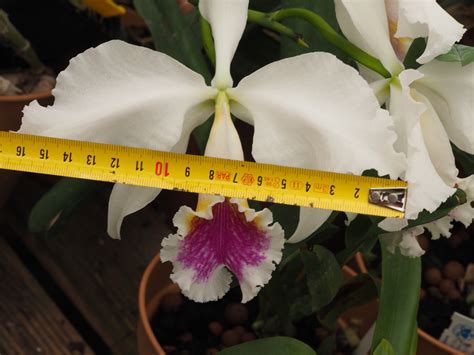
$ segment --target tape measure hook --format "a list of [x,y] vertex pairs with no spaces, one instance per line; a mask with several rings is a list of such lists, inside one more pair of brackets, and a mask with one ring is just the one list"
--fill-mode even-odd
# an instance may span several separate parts
[[407,188],[370,188],[369,191],[369,203],[401,212],[405,211],[407,192]]

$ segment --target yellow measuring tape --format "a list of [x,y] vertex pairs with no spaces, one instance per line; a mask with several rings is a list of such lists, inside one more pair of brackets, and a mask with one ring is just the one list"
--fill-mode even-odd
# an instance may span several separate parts
[[320,171],[206,157],[95,143],[61,139],[4,132],[0,132],[0,169],[5,169],[119,183],[209,194],[302,206],[388,217],[403,217],[406,200],[406,182]]

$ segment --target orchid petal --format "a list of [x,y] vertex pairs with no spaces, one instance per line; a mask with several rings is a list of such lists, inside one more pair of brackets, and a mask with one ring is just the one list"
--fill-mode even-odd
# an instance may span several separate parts
[[408,226],[408,220],[406,219],[394,218],[385,218],[385,219],[378,223],[378,227],[385,231],[392,232],[400,231],[401,230]]
[[[211,100],[216,94],[216,90],[206,86],[203,78],[170,57],[158,52],[119,41],[111,41],[86,51],[72,59],[69,67],[58,76],[57,85],[53,92],[55,99],[54,105],[45,108],[34,102],[25,107],[23,121],[20,133],[26,133],[147,148],[158,150],[185,152],[191,130],[203,122],[211,115],[213,109]],[[118,185],[113,188],[109,204],[108,231],[112,237],[119,238],[123,217],[140,209],[153,200],[161,190]]]
[[474,174],[466,178],[462,179],[457,182],[457,186],[465,192],[467,201],[462,205],[457,207],[448,214],[457,221],[463,223],[465,227],[469,227],[473,223],[474,219]]
[[[407,154],[408,165],[404,180],[408,181],[409,197],[407,203],[405,217],[414,220],[423,209],[433,212],[439,205],[456,191],[443,180],[436,168],[428,149],[432,144],[428,145],[422,127],[431,127],[429,122],[436,122],[437,117],[430,117],[431,112],[425,104],[415,100],[416,92],[410,89],[409,85],[422,75],[414,70],[406,70],[399,75],[399,84],[392,84],[389,108],[393,118],[398,135],[398,139],[395,145],[396,149]],[[445,140],[440,130],[432,129],[426,133],[439,134],[430,141],[438,139]],[[437,162],[438,166],[444,166],[441,162]]]
[[390,252],[394,253],[396,248],[399,248],[402,255],[410,257],[419,257],[425,253],[419,244],[416,237],[424,232],[424,229],[419,226],[404,231],[389,233],[381,235],[381,238],[385,238],[387,241],[387,248]]
[[350,41],[365,51],[379,59],[385,67],[392,73],[398,73],[403,68],[393,48],[390,40],[389,25],[384,1],[336,0],[335,5],[337,19],[343,33]]
[[447,185],[453,187],[457,179],[458,171],[455,165],[455,159],[448,136],[436,112],[428,99],[412,88],[412,96],[415,100],[424,104],[427,110],[420,116],[420,125],[425,145],[432,163],[439,175]]
[[421,37],[428,38],[427,45],[425,51],[417,60],[421,64],[429,62],[439,55],[443,54],[449,51],[454,43],[461,39],[465,30],[462,25],[453,18],[434,0],[398,0],[399,13],[396,37],[408,37],[413,39]]
[[201,0],[199,3],[199,9],[202,16],[210,23],[215,44],[216,58],[216,72],[212,82],[213,87],[224,89],[232,86],[233,83],[230,72],[230,68],[231,62],[246,25],[247,20],[248,0]]
[[[253,156],[257,162],[276,164],[346,173],[361,174],[364,170],[372,168],[377,169],[380,175],[389,174],[395,179],[405,167],[404,155],[395,153],[392,145],[397,137],[391,129],[391,121],[386,111],[381,109],[370,87],[358,74],[356,70],[344,64],[331,54],[323,53],[310,53],[272,63],[243,79],[236,88],[228,90],[232,111],[238,117],[254,125]],[[299,226],[300,230],[310,230],[320,225],[320,219],[315,218],[313,228]],[[302,222],[310,219],[303,215]]]
[[246,302],[255,297],[261,287],[268,282],[277,263],[281,260],[284,241],[282,227],[277,223],[272,224],[272,213],[267,209],[257,212],[247,207],[242,200],[234,199],[230,200],[215,196],[204,196],[206,200],[211,202],[204,211],[196,212],[184,205],[176,214],[173,221],[178,230],[177,234],[171,235],[163,240],[162,245],[161,257],[162,261],[170,261],[174,264],[171,279],[179,285],[184,295],[197,302],[205,302],[219,299],[229,290],[231,279],[230,271],[234,274],[239,282],[242,292],[242,302]]
[[399,60],[403,62],[410,47],[413,42],[413,39],[405,37],[400,37],[396,35],[398,27],[399,17],[399,5],[398,0],[385,0],[386,11],[388,19],[390,40]]
[[297,227],[293,234],[287,240],[288,243],[295,243],[299,242],[303,240],[309,236],[316,230],[323,225],[324,222],[328,219],[332,212],[333,211],[306,207],[300,207],[299,221]]
[[442,236],[447,237],[447,238],[451,236],[451,232],[449,231],[453,228],[452,221],[453,223],[453,218],[449,216],[446,216],[439,219],[424,225],[422,226],[425,228],[430,232],[433,240],[437,240],[438,239]]
[[120,231],[123,219],[128,215],[133,213],[143,208],[155,199],[161,191],[161,189],[128,185],[120,184],[115,184],[112,190],[109,201],[108,218],[108,224],[107,231],[110,237],[116,239],[120,239]]
[[216,90],[206,86],[203,78],[170,57],[156,51],[114,40],[88,50],[72,59],[67,69],[59,74],[56,87],[53,91],[55,102],[53,106],[41,107],[36,101],[24,108],[24,115],[20,133],[27,133],[147,148],[159,150],[171,150],[181,138],[185,118],[191,120],[194,126],[199,125],[209,116],[189,114],[192,110],[215,96]]
[[460,63],[442,62],[436,60],[417,69],[424,75],[421,79],[414,83],[414,87],[429,99],[440,118],[452,142],[461,149],[471,154],[474,154],[474,121],[473,117],[474,107],[474,62],[462,67]]

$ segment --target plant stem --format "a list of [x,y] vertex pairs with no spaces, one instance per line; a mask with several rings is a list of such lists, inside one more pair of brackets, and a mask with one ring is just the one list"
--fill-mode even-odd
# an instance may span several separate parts
[[[304,40],[301,34],[296,33],[290,28],[276,21],[274,21],[270,18],[269,14],[252,10],[248,10],[248,16],[247,21],[253,23],[257,24],[274,31],[295,41],[298,44],[304,47],[309,48],[309,46]],[[199,2],[198,0],[188,0],[188,2],[195,6],[198,6]]]
[[386,78],[390,78],[392,75],[383,65],[378,59],[372,56],[350,42],[337,32],[321,17],[315,13],[309,10],[300,8],[286,8],[274,12],[269,15],[270,20],[277,22],[287,18],[298,17],[308,22],[319,31],[324,38],[334,45],[339,48],[352,57],[356,61]]
[[201,37],[203,42],[203,46],[208,57],[213,66],[215,67],[216,63],[216,59],[215,48],[212,35],[210,24],[200,15],[199,17],[199,21],[201,33]]
[[302,35],[295,32],[290,28],[272,19],[269,14],[253,10],[248,10],[248,22],[255,23],[263,27],[267,28],[276,32],[291,39],[300,45],[304,47],[309,48],[309,46],[304,40]]
[[0,41],[7,46],[12,48],[18,56],[28,63],[34,73],[39,73],[43,72],[45,68],[43,64],[40,60],[36,53],[31,46],[30,42],[22,36],[20,32],[16,29],[9,19],[7,13],[0,9]]

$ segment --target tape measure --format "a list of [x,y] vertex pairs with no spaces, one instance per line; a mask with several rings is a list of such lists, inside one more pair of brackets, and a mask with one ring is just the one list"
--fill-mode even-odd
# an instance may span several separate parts
[[403,217],[406,203],[406,182],[377,178],[359,176],[264,164],[158,151],[104,144],[4,132],[0,132],[0,169],[5,169],[135,185],[232,197],[364,214],[389,217]]

